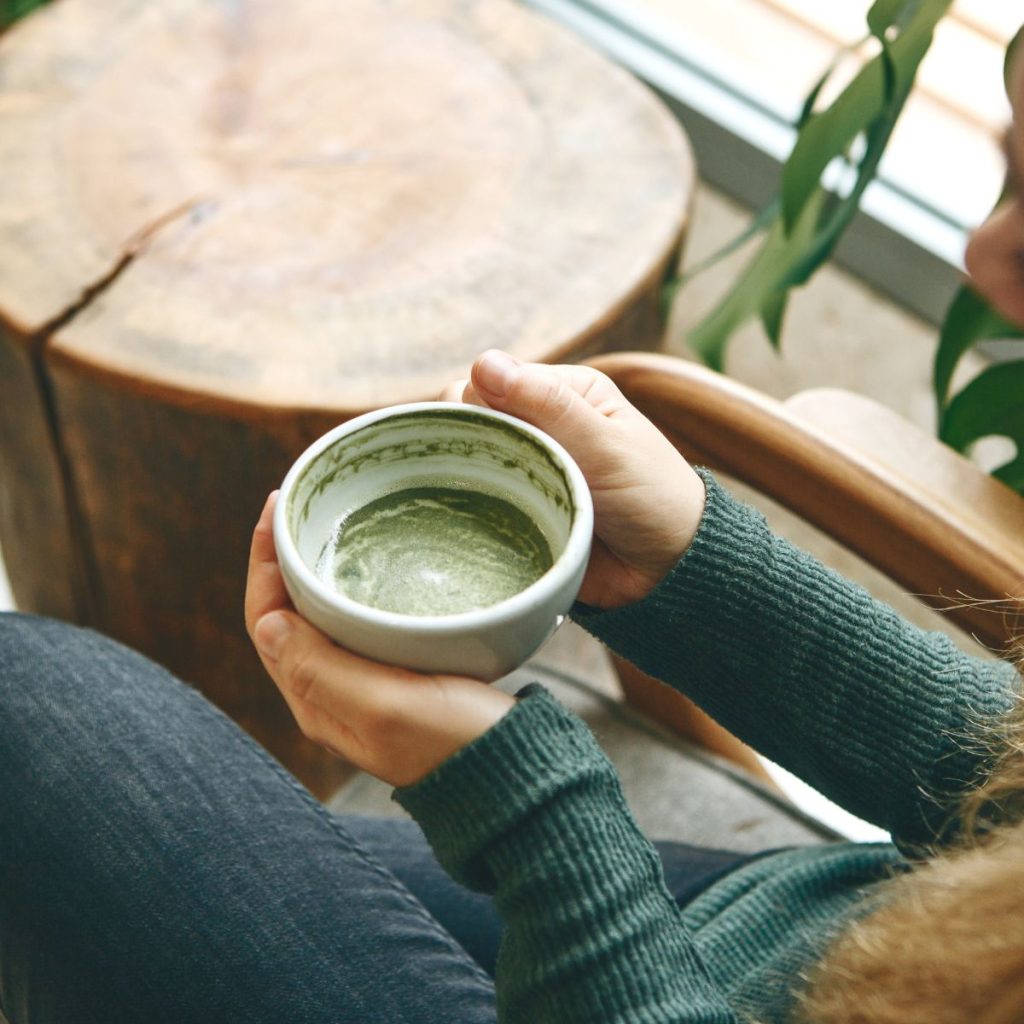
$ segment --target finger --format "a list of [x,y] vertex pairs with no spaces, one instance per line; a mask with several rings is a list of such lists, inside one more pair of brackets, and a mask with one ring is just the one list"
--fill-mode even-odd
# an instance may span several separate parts
[[585,463],[599,459],[607,447],[614,428],[610,430],[606,410],[595,407],[591,399],[605,405],[614,394],[620,396],[612,381],[589,367],[568,367],[520,363],[506,353],[491,349],[476,361],[472,369],[472,385],[489,406],[514,415],[540,428],[562,444],[587,472]]
[[466,404],[487,408],[489,407],[488,403],[479,395],[471,382],[466,382],[465,388],[461,397],[461,401]]
[[273,515],[279,492],[275,490],[269,495],[253,533],[250,550],[244,608],[246,627],[251,637],[258,618],[275,609],[289,606],[288,596],[278,565],[272,530]]
[[279,688],[280,693],[300,730],[305,737],[338,757],[349,761],[360,767],[366,767],[366,757],[365,746],[355,732],[342,722],[306,701],[301,700],[286,689]]
[[424,678],[413,672],[371,661],[335,644],[325,635],[297,614],[289,611],[275,611],[259,619],[254,630],[254,642],[275,683],[283,693],[315,707],[340,720],[357,722],[377,717],[397,700],[403,699],[409,684],[419,682]]
[[442,390],[439,396],[439,401],[455,402],[459,402],[463,400],[463,393],[468,384],[468,379],[461,379],[448,383]]
[[311,705],[300,700],[286,690],[279,688],[282,697],[300,731],[307,739],[328,750],[336,756],[350,760],[345,749],[346,743],[336,735],[341,731],[329,717]]
[[[297,615],[274,611],[260,618],[253,631],[253,640],[261,660],[288,707],[300,730],[307,738],[337,755],[359,763],[361,745],[356,742],[355,733],[315,703],[323,686],[315,680],[324,672],[317,654],[306,660],[310,647],[315,650],[322,635]],[[345,652],[335,647],[343,674]]]
[[254,638],[260,657],[306,738],[376,775],[381,772],[365,735],[386,735],[393,738],[397,730],[394,724],[397,708],[405,715],[411,699],[410,686],[419,692],[425,678],[408,671],[372,662],[336,645],[295,613],[274,612],[257,622]]
[[313,741],[395,785],[409,784],[492,726],[514,703],[513,698],[476,681],[454,677],[427,676],[367,660],[331,643],[329,639],[293,612],[274,612],[260,619],[253,633],[257,648],[303,733]]

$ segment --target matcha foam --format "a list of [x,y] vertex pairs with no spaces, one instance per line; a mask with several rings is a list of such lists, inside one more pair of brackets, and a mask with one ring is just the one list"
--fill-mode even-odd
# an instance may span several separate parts
[[449,615],[488,607],[518,593],[540,578],[553,564],[552,552],[541,530],[525,512],[507,500],[479,491],[440,486],[418,486],[389,493],[348,514],[339,524],[319,559],[317,573],[324,582],[357,602],[382,610],[417,616]]

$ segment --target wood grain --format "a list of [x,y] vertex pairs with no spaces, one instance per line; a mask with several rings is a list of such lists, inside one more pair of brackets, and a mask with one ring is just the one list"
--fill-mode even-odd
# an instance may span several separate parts
[[47,368],[57,396],[58,431],[65,440],[73,490],[81,502],[80,513],[89,530],[85,541],[94,570],[92,622],[103,632],[146,654],[201,690],[300,777],[317,795],[326,797],[349,773],[344,764],[303,738],[247,639],[242,614],[248,549],[255,520],[269,492],[279,484],[295,455],[337,422],[336,417],[267,415],[241,420],[205,410],[154,401],[149,395],[124,391],[112,378],[82,376],[77,366],[50,355]]
[[676,253],[685,224],[694,168],[675,119],[639,83],[539,16],[506,0],[346,0],[302,0],[282,19],[280,5],[266,0],[221,6],[194,0],[99,0],[90,4],[58,4],[0,45],[0,137],[7,140],[0,238],[22,235],[18,252],[0,256],[0,310],[32,326],[54,317],[116,261],[139,234],[177,210],[104,294],[56,335],[51,344],[69,357],[167,393],[270,407],[357,411],[435,393],[488,345],[501,345],[525,359],[563,359],[586,347],[597,326],[628,312]]
[[[693,160],[678,124],[644,87],[564,31],[510,0],[304,0],[286,8],[269,0],[62,0],[20,21],[0,42],[0,339],[0,533],[19,606],[91,623],[154,658],[205,691],[323,796],[339,778],[338,764],[301,738],[255,659],[242,627],[241,605],[249,531],[267,493],[305,446],[328,427],[372,407],[433,397],[487,346],[501,345],[524,359],[559,361],[624,347],[654,347],[660,342],[659,286],[682,246],[693,188]],[[85,579],[53,572],[27,514],[42,504],[55,519],[52,532]]]
[[0,325],[0,520],[0,545],[16,606],[45,615],[87,624],[92,619],[82,547],[76,540],[74,519],[70,514],[63,458],[51,421],[46,380],[42,376],[32,341]]

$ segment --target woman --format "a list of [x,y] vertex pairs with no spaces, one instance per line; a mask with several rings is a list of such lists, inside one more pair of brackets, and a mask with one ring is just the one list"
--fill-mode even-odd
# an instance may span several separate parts
[[[424,677],[363,660],[332,645],[288,607],[269,535],[270,499],[254,534],[244,614],[264,664],[306,734],[387,781],[419,824],[332,818],[285,772],[203,699],[137,655],[88,632],[21,616],[0,616],[0,1010],[9,1022],[178,1021],[588,1022],[872,1021],[1005,1023],[1024,1017],[1024,826],[1018,824],[1024,773],[1018,675],[1009,664],[966,657],[942,635],[924,633],[768,531],[760,515],[732,500],[707,473],[696,473],[604,377],[583,368],[520,365],[498,352],[478,359],[463,397],[522,416],[550,432],[578,459],[594,493],[598,536],[575,617],[614,649],[693,698],[733,731],[852,810],[889,829],[895,842],[792,849],[752,858],[649,843],[628,816],[615,774],[584,725],[536,686],[512,697],[466,678]],[[1024,323],[1024,207],[1014,198],[976,234],[967,258],[975,283],[1005,314]],[[1012,166],[1024,166],[1024,65],[1013,83],[1015,121],[1006,141]]]

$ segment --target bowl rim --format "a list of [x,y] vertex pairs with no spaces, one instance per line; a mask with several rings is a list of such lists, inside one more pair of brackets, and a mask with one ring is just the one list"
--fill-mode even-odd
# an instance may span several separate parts
[[[338,425],[313,442],[294,462],[282,482],[273,517],[273,537],[279,563],[292,577],[291,583],[314,596],[318,602],[336,609],[349,618],[410,634],[453,635],[484,627],[494,627],[515,620],[559,591],[578,573],[581,578],[588,561],[593,531],[593,504],[588,485],[576,462],[561,444],[534,425],[504,412],[467,403],[438,401],[407,403],[370,411]],[[565,545],[548,570],[524,590],[485,608],[439,616],[419,616],[381,610],[358,602],[323,583],[302,559],[287,524],[287,499],[307,467],[321,454],[341,439],[378,421],[413,413],[436,410],[461,412],[493,419],[508,425],[532,438],[556,460],[567,481],[576,512]]]

